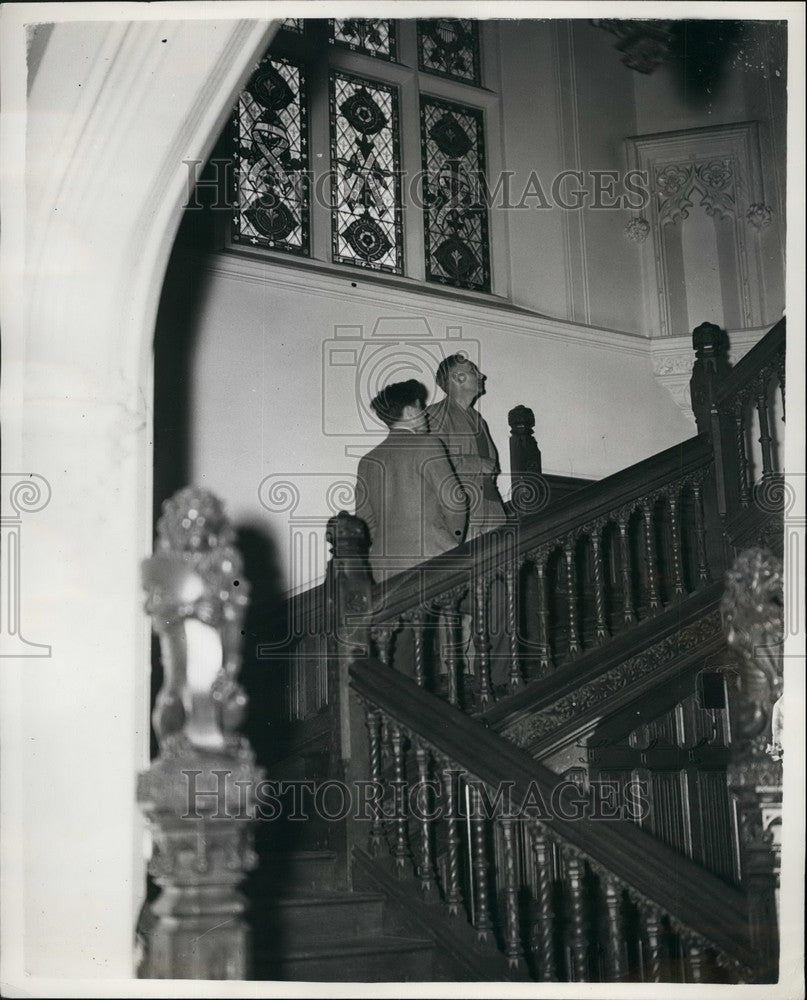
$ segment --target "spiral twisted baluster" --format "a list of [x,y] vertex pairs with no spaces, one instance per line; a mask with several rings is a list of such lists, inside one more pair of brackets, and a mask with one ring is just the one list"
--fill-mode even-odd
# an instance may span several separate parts
[[632,571],[628,533],[628,514],[619,514],[618,523],[622,582],[623,602],[623,619],[626,626],[635,623],[636,617],[631,595],[632,585]]
[[542,827],[537,824],[531,831],[532,847],[536,865],[537,879],[536,893],[537,897],[539,920],[538,934],[539,968],[541,981],[551,982],[556,980],[556,968],[554,948],[554,907],[552,901],[552,877],[551,873],[549,843]]
[[[368,709],[366,713],[366,720],[368,731],[369,755],[370,778],[376,788],[381,789],[381,768],[380,729],[381,714],[378,710]],[[371,821],[368,842],[368,851],[372,856],[376,856],[382,843],[382,823],[379,813],[374,809]]]
[[452,770],[451,762],[445,758],[441,758],[441,776],[444,794],[444,812],[447,830],[446,847],[446,862],[444,892],[444,900],[447,905],[449,916],[458,915],[461,899],[459,885],[459,846],[458,825],[454,778],[457,770]]

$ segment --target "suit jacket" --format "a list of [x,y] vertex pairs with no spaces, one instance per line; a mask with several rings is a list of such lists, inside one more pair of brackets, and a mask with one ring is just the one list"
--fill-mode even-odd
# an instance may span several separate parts
[[[475,408],[464,410],[446,396],[442,400],[427,407],[430,432],[442,438],[448,450],[450,459],[464,488],[471,499],[482,497],[476,513],[486,521],[488,529],[506,521],[505,511],[496,483],[496,478],[500,472],[497,450],[491,436],[487,423]],[[486,457],[480,453],[480,447],[488,453]]]
[[382,580],[450,549],[464,541],[468,518],[467,503],[441,439],[426,433],[414,433],[407,430],[392,430],[386,439],[361,459],[358,466],[356,512],[367,524],[371,541],[370,560],[375,579]]

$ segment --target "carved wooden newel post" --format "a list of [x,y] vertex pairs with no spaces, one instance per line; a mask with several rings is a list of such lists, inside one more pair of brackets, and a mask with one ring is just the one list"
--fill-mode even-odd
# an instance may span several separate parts
[[331,548],[326,581],[328,600],[328,644],[331,667],[329,675],[332,691],[331,703],[336,707],[333,717],[333,724],[339,728],[333,734],[334,745],[340,748],[343,762],[351,758],[351,736],[349,682],[348,669],[354,655],[365,656],[369,654],[371,609],[372,575],[369,564],[369,536],[365,522],[343,510],[327,522],[326,539]]
[[159,741],[160,753],[138,780],[138,801],[150,823],[153,847],[149,870],[163,892],[150,908],[141,976],[148,978],[205,979],[246,979],[250,973],[248,928],[243,916],[245,903],[238,886],[256,861],[252,846],[253,789],[260,777],[249,742],[236,732],[246,712],[246,697],[237,680],[240,663],[241,627],[248,596],[240,555],[233,546],[234,533],[218,500],[206,491],[190,487],[180,491],[163,505],[155,554],[142,564],[147,611],[159,636],[165,678],[154,708],[153,725]]
[[740,666],[738,690],[732,692],[732,760],[727,773],[737,807],[743,882],[748,894],[750,928],[764,982],[775,982],[778,974],[778,897],[780,862],[779,832],[782,804],[781,728],[783,611],[781,562],[769,551],[757,548],[743,551],[728,574],[722,609],[727,642],[738,655]]
[[703,323],[694,329],[692,334],[695,356],[690,383],[690,397],[698,432],[710,434],[714,457],[714,465],[704,485],[702,498],[696,498],[696,504],[703,503],[703,514],[709,550],[708,561],[712,567],[726,567],[730,561],[724,533],[724,521],[727,515],[733,513],[739,503],[737,492],[737,462],[734,444],[734,426],[728,415],[721,412],[718,403],[720,388],[731,369],[728,359],[728,339],[725,331],[712,323]]
[[511,429],[510,444],[510,463],[512,483],[510,505],[515,516],[521,517],[541,510],[548,501],[548,487],[542,476],[542,466],[541,453],[534,436],[535,416],[531,409],[521,404],[509,411],[508,420]]
[[[331,713],[332,774],[355,788],[354,782],[368,779],[366,762],[370,761],[370,780],[381,782],[381,735],[379,714],[358,702],[350,690],[349,667],[354,658],[369,655],[371,646],[372,574],[369,563],[369,533],[363,520],[343,510],[329,520],[325,537],[332,550],[327,572],[329,677]],[[351,816],[345,825],[336,827],[332,832],[332,844],[342,837],[338,852],[349,865],[354,844],[375,853],[381,845],[383,833],[380,817],[375,816],[370,823],[358,821]],[[381,657],[389,656],[391,633],[376,637]]]

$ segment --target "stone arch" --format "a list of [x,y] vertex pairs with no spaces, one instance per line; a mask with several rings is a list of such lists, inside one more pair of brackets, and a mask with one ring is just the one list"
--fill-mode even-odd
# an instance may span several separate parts
[[10,387],[20,414],[6,439],[6,470],[43,475],[51,489],[50,502],[24,525],[22,616],[27,634],[51,645],[51,658],[4,661],[6,710],[13,723],[4,735],[5,766],[17,776],[4,820],[4,843],[13,844],[21,883],[10,920],[20,954],[6,955],[6,972],[64,978],[132,977],[133,929],[144,886],[143,827],[135,801],[135,778],[148,760],[149,625],[143,613],[138,564],[151,547],[152,341],[162,283],[187,192],[188,160],[205,161],[240,87],[275,32],[277,21],[233,18],[223,5],[210,5],[194,17],[170,21],[161,9],[127,7],[127,21],[80,20],[82,12],[29,6],[2,12],[17,69],[23,66],[31,21],[67,18],[41,31],[28,81],[17,98],[28,130],[17,145],[27,160],[16,231],[25,234],[24,296],[6,324]]

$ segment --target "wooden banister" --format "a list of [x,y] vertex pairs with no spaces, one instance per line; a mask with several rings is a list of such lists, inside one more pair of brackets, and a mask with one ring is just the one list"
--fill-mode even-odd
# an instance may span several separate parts
[[723,405],[732,400],[734,396],[750,382],[756,379],[760,372],[775,365],[778,358],[785,351],[786,333],[786,318],[782,317],[771,329],[728,373],[721,381],[716,396],[717,404]]
[[[646,904],[661,910],[677,927],[719,950],[741,979],[749,977],[751,961],[745,894],[648,835],[629,820],[565,819],[557,815],[542,819],[542,827],[566,848],[578,853],[606,877],[625,887]],[[374,660],[355,661],[350,667],[351,685],[361,700],[371,709],[394,720],[395,726],[431,748],[440,760],[457,765],[491,790],[510,786],[515,802],[524,802],[532,790],[532,801],[551,802],[554,788],[563,780],[517,747],[453,707],[426,694],[411,681]]]
[[374,588],[375,606],[385,620],[402,613],[420,601],[428,600],[467,582],[472,572],[483,575],[498,569],[508,539],[514,539],[519,552],[526,552],[542,546],[666,485],[706,469],[713,459],[709,437],[698,435],[572,494],[544,512],[522,518],[517,525],[507,526],[482,536],[396,576]]

